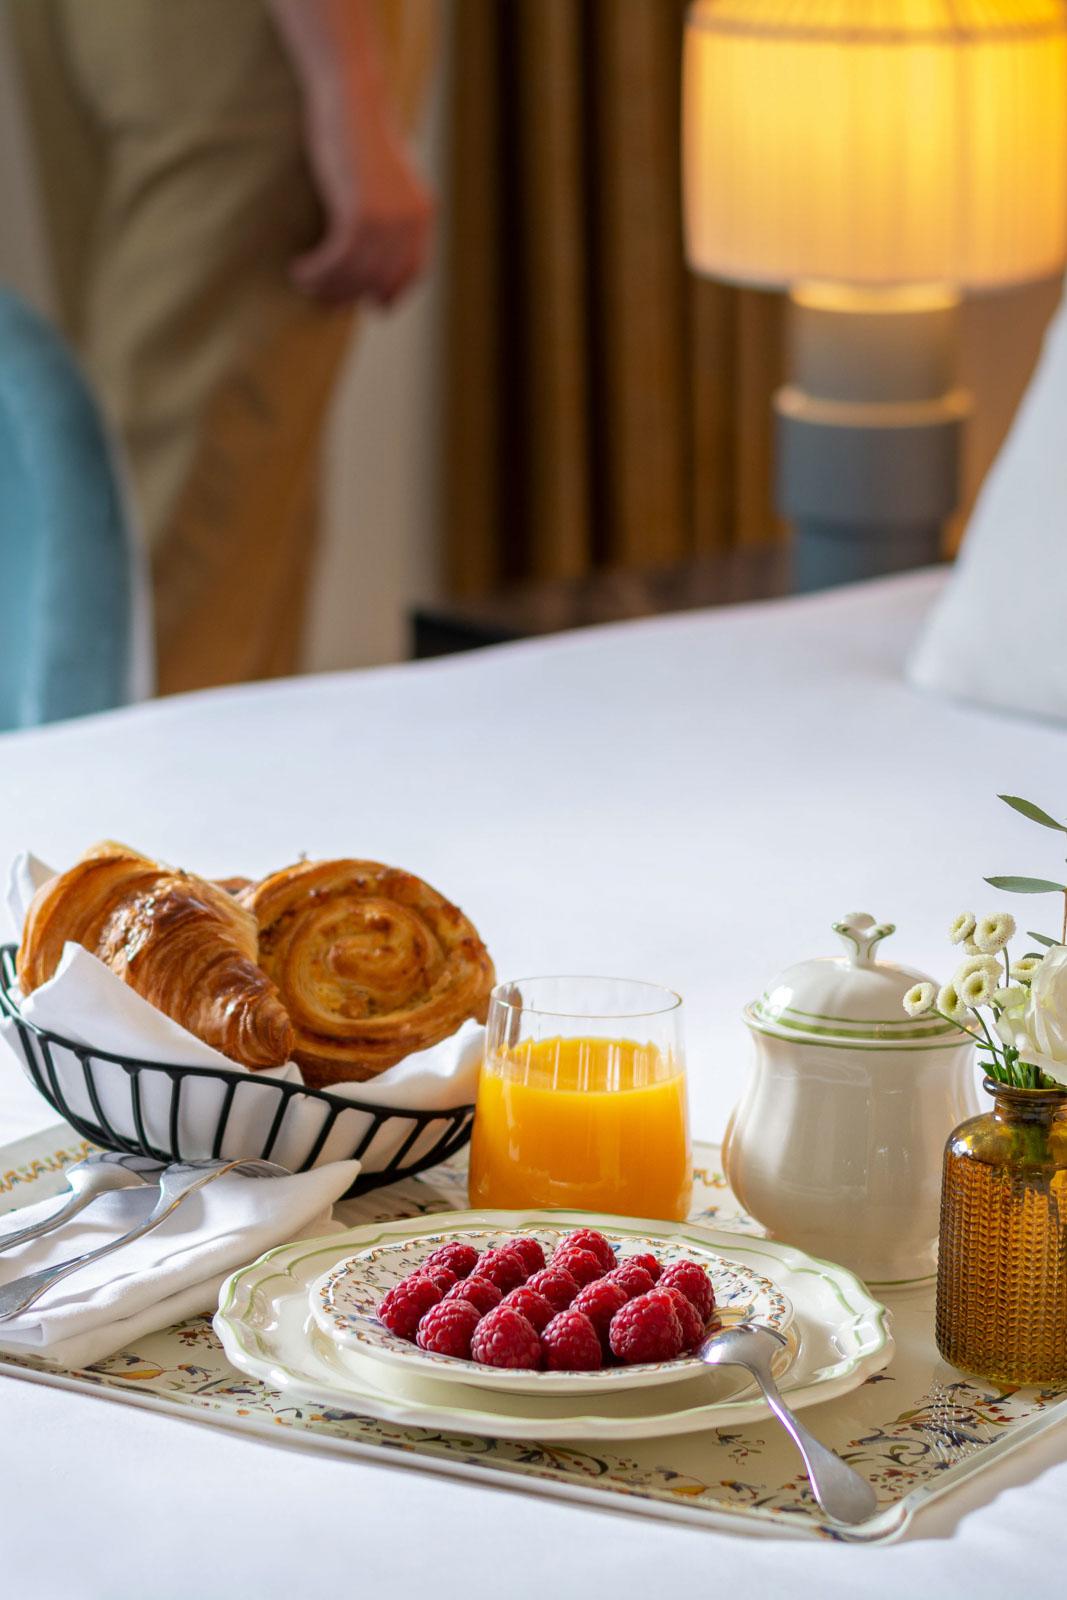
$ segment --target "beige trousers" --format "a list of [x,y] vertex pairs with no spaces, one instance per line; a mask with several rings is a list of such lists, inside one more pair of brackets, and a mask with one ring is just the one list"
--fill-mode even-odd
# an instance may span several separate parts
[[353,325],[350,312],[316,306],[289,286],[288,263],[317,239],[322,219],[302,153],[299,93],[263,0],[16,0],[15,19],[62,315],[126,450],[137,517],[152,560],[160,690],[169,692],[287,673],[297,664],[315,536],[315,496],[322,422]]

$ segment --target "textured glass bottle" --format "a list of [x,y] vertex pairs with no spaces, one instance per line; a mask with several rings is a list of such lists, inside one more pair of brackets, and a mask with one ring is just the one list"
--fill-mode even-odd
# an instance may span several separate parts
[[937,1295],[937,1343],[942,1356],[953,1365],[984,1378],[1012,1385],[1067,1383],[1067,1091],[1017,1090],[987,1081],[986,1086],[994,1095],[994,1110],[960,1124],[948,1141],[944,1158]]

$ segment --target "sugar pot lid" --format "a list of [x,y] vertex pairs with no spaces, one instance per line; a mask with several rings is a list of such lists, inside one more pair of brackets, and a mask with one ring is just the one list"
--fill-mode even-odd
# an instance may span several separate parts
[[938,1016],[908,1017],[903,1008],[903,996],[918,982],[930,980],[922,972],[876,960],[873,954],[880,942],[895,931],[895,924],[878,922],[868,913],[852,913],[831,925],[844,945],[845,955],[806,960],[786,968],[744,1012],[746,1022],[756,1031],[803,1043],[862,1048],[932,1048],[962,1043],[960,1032],[952,1023]]

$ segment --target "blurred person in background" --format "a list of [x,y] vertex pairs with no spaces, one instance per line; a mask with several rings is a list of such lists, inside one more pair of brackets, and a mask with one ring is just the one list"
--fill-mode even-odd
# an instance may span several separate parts
[[13,13],[62,321],[79,350],[125,450],[138,519],[152,562],[159,688],[171,692],[295,671],[315,542],[316,496],[322,426],[359,301],[391,306],[422,274],[429,252],[434,207],[404,137],[432,50],[435,0],[174,0],[16,0]]

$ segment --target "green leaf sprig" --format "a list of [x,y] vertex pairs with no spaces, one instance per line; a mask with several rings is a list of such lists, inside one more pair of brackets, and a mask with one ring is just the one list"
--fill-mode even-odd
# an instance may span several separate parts
[[[985,881],[993,887],[1008,892],[1023,894],[1059,893],[1065,897],[1061,934],[1058,940],[1031,931],[1028,936],[1047,948],[1052,948],[1059,944],[1067,945],[1067,885],[1052,879],[1009,875],[988,876]],[[1049,813],[1035,803],[1019,796],[1002,794],[997,797],[1022,816],[1045,828],[1067,835],[1067,823],[1058,821]]]

